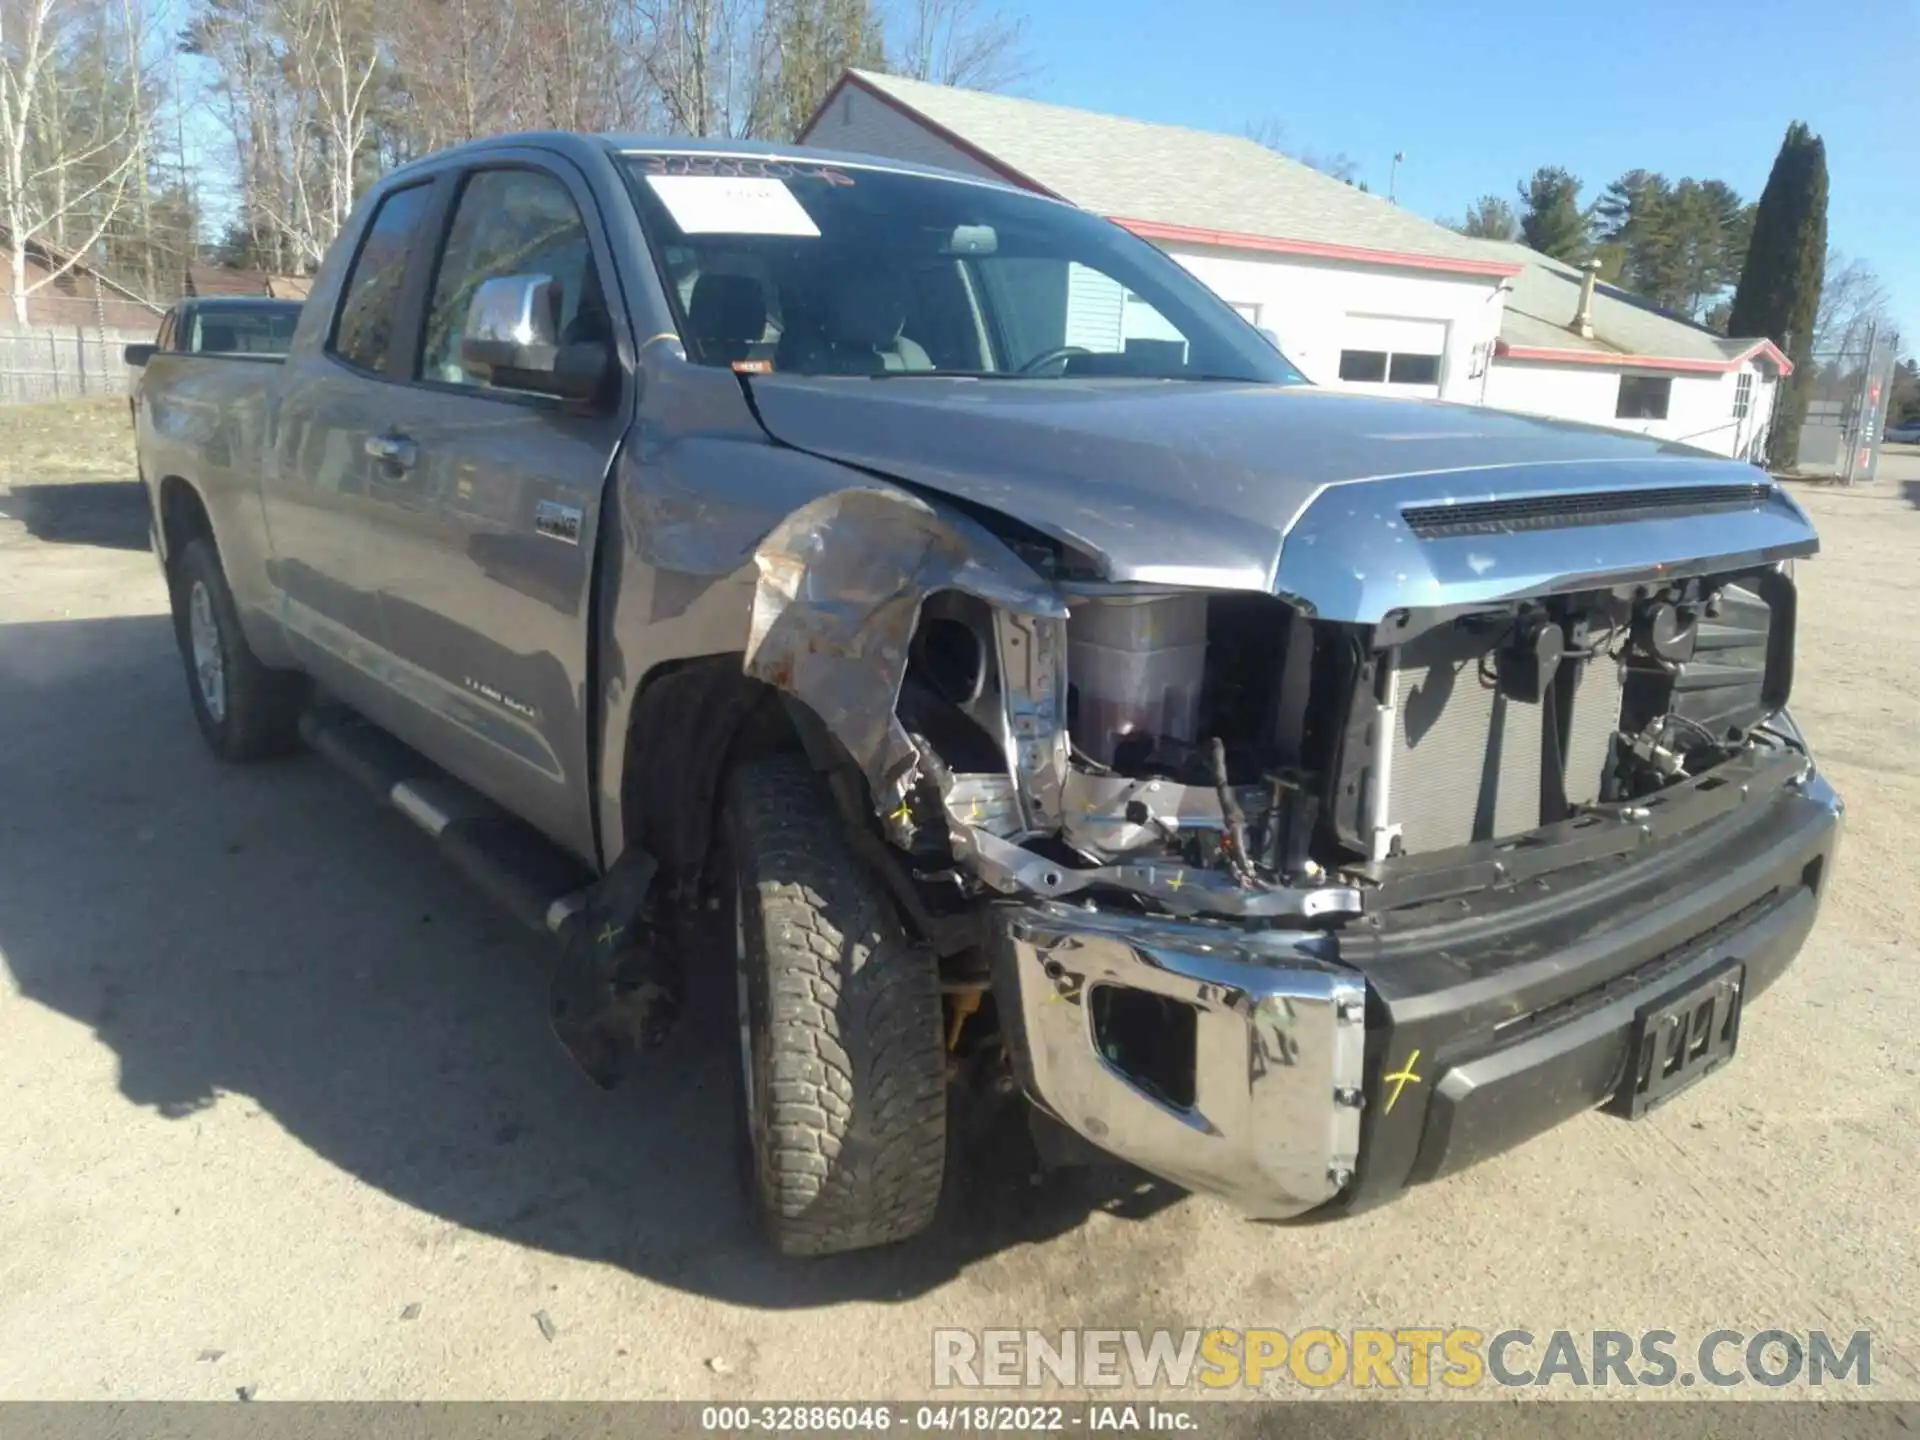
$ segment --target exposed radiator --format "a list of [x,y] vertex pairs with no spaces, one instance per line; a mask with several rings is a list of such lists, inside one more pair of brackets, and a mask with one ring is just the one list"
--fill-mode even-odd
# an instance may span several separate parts
[[[1542,706],[1509,699],[1496,688],[1490,663],[1482,664],[1483,654],[1432,654],[1445,640],[1405,657],[1395,681],[1396,702],[1386,811],[1390,822],[1399,826],[1402,853],[1417,854],[1522,833],[1542,823],[1542,781],[1545,747]],[[1620,675],[1612,661],[1600,658],[1579,663],[1563,761],[1563,784],[1569,805],[1597,800],[1612,737],[1620,721],[1623,697]]]

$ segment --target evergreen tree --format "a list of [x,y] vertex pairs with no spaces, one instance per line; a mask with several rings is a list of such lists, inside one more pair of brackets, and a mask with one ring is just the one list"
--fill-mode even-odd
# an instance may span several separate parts
[[1448,222],[1449,227],[1466,236],[1511,242],[1519,238],[1520,225],[1512,207],[1505,199],[1494,195],[1486,195],[1477,200],[1461,221]]
[[1669,312],[1695,319],[1712,310],[1719,296],[1737,277],[1747,246],[1752,211],[1724,181],[1683,179],[1676,183],[1657,173],[1635,169],[1614,180],[1593,207],[1601,243],[1602,277],[1648,298]]
[[1772,464],[1782,467],[1796,463],[1812,368],[1812,338],[1823,280],[1826,245],[1828,178],[1823,141],[1802,122],[1790,124],[1754,216],[1751,239],[1729,320],[1729,334],[1741,338],[1766,336],[1786,350],[1794,364],[1772,436]]
[[1590,216],[1579,207],[1580,182],[1562,167],[1542,167],[1517,191],[1524,208],[1520,220],[1522,236],[1531,248],[1549,257],[1575,263],[1583,262],[1591,252]]

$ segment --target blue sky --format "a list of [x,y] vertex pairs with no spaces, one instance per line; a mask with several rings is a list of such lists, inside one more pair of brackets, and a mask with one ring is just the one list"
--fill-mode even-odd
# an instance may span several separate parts
[[1540,165],[1563,165],[1585,182],[1584,201],[1630,167],[1725,181],[1757,200],[1788,122],[1802,118],[1825,140],[1830,176],[1829,243],[1872,264],[1890,287],[1906,353],[1920,353],[1920,0],[1864,0],[1816,5],[1799,0],[1624,0],[1602,5],[1479,0],[1472,4],[1370,0],[1035,0],[1006,8],[1026,15],[1036,73],[1018,89],[1033,98],[1145,119],[1234,132],[1271,115],[1295,148],[1348,154],[1377,193],[1385,194],[1392,154],[1406,151],[1396,190],[1399,204],[1431,218],[1456,215],[1483,192],[1512,197],[1516,183]]

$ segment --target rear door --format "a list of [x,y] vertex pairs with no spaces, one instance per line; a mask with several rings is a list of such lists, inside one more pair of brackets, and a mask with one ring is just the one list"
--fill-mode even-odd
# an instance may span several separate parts
[[368,451],[387,428],[388,401],[396,388],[389,378],[407,328],[401,316],[419,286],[431,220],[441,207],[435,177],[385,192],[362,231],[327,324],[297,344],[283,365],[274,459],[261,489],[273,554],[269,568],[285,622],[310,669],[357,707],[390,726],[405,713],[394,697],[400,683],[386,635],[381,594],[407,568],[419,507],[403,475]]
[[512,275],[543,274],[559,284],[561,340],[601,339],[619,346],[624,307],[607,303],[615,275],[592,192],[572,165],[542,151],[502,151],[448,179],[448,204],[424,281],[420,324],[410,330],[379,398],[376,442],[396,452],[375,469],[374,484],[386,486],[397,564],[386,568],[382,594],[384,633],[414,709],[403,732],[440,763],[586,858],[594,856],[587,754],[589,592],[602,489],[631,408],[625,378],[595,407],[493,386],[463,371],[459,345],[473,293],[484,280]]

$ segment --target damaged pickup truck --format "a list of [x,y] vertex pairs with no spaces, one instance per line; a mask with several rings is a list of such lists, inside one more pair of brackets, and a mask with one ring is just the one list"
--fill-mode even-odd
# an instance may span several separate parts
[[1794,657],[1794,560],[1818,548],[1803,511],[1761,472],[1681,446],[1479,409],[1324,392],[1172,260],[1093,215],[1000,184],[848,156],[543,134],[436,154],[382,180],[325,261],[285,362],[156,354],[140,389],[137,441],[196,718],[215,751],[237,761],[307,741],[370,783],[528,921],[562,937],[553,985],[555,1029],[597,1080],[665,1030],[695,969],[718,966],[737,1005],[739,1118],[753,1207],[781,1250],[818,1254],[902,1240],[933,1220],[958,1097],[1023,1091],[1049,1156],[1092,1147],[1267,1218],[1347,1213],[1471,1164],[1595,1106],[1633,1118],[1734,1057],[1745,1005],[1778,976],[1807,937],[1836,852],[1842,810],[1786,711]]

